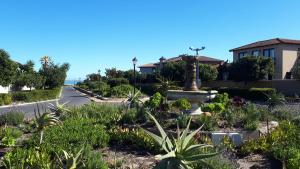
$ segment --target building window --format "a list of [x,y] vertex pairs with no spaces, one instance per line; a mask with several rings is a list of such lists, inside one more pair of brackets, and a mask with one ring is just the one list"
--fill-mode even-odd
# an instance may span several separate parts
[[252,51],[252,56],[258,57],[260,54],[260,50],[256,50]]
[[240,59],[246,56],[247,56],[248,53],[246,52],[240,52],[238,55],[239,60]]
[[263,54],[264,57],[268,57],[273,59],[275,65],[276,60],[275,59],[275,49],[273,48],[269,49],[264,49]]

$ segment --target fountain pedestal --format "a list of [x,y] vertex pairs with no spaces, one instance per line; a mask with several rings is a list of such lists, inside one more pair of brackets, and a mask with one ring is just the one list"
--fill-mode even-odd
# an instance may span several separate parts
[[192,107],[188,112],[192,115],[198,115],[202,114],[201,107],[200,109],[199,104],[214,98],[215,96],[218,92],[214,90],[210,91],[207,91],[199,90],[197,86],[196,79],[196,56],[192,56],[184,55],[185,56],[181,56],[182,60],[186,62],[185,75],[185,85],[183,89],[184,90],[168,90],[167,93],[167,98],[171,100],[182,99],[180,98],[185,98],[189,100],[192,106]]

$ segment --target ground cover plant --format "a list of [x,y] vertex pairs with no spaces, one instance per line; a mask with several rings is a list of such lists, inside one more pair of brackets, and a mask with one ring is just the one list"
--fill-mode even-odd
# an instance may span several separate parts
[[[34,121],[25,123],[17,118],[8,118],[3,121],[3,125],[9,125],[7,131],[0,135],[3,143],[2,147],[11,149],[0,159],[2,168],[66,168],[71,165],[80,168],[106,168],[114,166],[122,166],[127,162],[111,157],[106,157],[104,153],[108,151],[120,151],[128,153],[136,153],[149,156],[159,155],[153,165],[157,168],[167,165],[175,167],[196,168],[233,168],[237,167],[234,157],[256,153],[271,156],[285,163],[288,168],[292,168],[298,165],[298,140],[296,136],[299,131],[297,117],[287,116],[275,106],[268,115],[269,120],[288,120],[292,122],[283,122],[268,135],[252,141],[247,142],[240,148],[231,145],[224,149],[223,145],[212,146],[212,141],[199,131],[199,126],[205,132],[223,130],[256,130],[260,124],[266,122],[266,111],[270,110],[267,105],[259,105],[244,101],[242,98],[230,98],[227,93],[219,94],[209,102],[201,105],[204,112],[201,116],[196,116],[191,119],[185,112],[191,106],[188,100],[184,99],[169,101],[159,93],[155,93],[148,102],[142,103],[133,95],[127,95],[128,101],[118,105],[98,104],[94,103],[73,108],[66,108],[65,104],[59,105],[50,105],[51,112],[38,115]],[[26,139],[21,139],[18,130],[25,133]],[[288,146],[290,151],[282,151],[284,146]],[[118,165],[111,165],[111,161],[118,161]],[[227,153],[235,154],[228,157]],[[196,159],[200,164],[192,160]],[[286,139],[292,137],[296,139]]]

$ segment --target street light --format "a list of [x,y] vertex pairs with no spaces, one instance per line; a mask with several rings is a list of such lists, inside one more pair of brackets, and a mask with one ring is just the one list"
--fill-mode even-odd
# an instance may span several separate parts
[[137,61],[138,61],[136,57],[135,56],[132,60],[132,61],[134,68],[134,88],[133,95],[135,95],[136,79],[136,70],[135,72]]
[[[197,57],[196,68],[196,82],[198,87],[200,87],[200,82],[201,84],[200,80],[199,75],[200,77],[199,66],[199,62]],[[199,54],[199,51],[203,50],[206,48],[204,46],[200,48],[189,47],[189,49],[196,52],[196,56],[200,55]]]
[[101,70],[99,68],[98,72],[99,76],[98,80],[99,82],[99,89],[98,87],[100,93],[101,83],[100,85],[101,79]]

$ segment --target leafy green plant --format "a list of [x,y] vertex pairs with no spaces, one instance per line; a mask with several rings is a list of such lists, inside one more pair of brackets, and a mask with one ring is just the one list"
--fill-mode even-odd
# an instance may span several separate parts
[[230,101],[229,96],[227,93],[223,93],[221,94],[217,94],[216,96],[212,101],[216,103],[221,103],[225,105],[227,105],[229,102]]
[[[126,97],[126,96],[129,92],[133,91],[133,86],[132,86],[128,84],[121,84],[123,85],[119,85],[111,88],[111,95],[117,97]],[[138,91],[138,89],[135,90]]]
[[157,92],[152,96],[151,95],[150,100],[146,101],[145,104],[150,110],[154,110],[159,108],[163,101],[163,96],[158,92]]
[[137,118],[137,109],[129,109],[125,111],[123,116],[122,117],[121,122],[124,124],[135,124],[138,119]]
[[186,99],[184,98],[183,98],[176,100],[172,105],[172,107],[181,111],[192,109],[190,108],[192,107],[190,102]]
[[112,128],[109,132],[110,136],[110,145],[113,146],[117,146],[115,145],[122,146],[128,146],[132,149],[141,150],[145,150],[147,151],[156,153],[159,152],[160,146],[156,143],[154,139],[145,133],[143,130],[139,129],[133,129],[117,127],[113,129]]
[[7,105],[12,103],[12,98],[11,94],[0,94],[0,105]]
[[240,151],[242,154],[257,153],[266,153],[270,154],[274,157],[282,161],[285,166],[286,167],[291,168],[295,168],[299,167],[299,161],[296,160],[299,159],[300,146],[300,141],[299,128],[291,123],[287,121],[282,121],[284,122],[281,122],[277,128],[276,128],[268,135],[263,136],[258,139],[252,140],[245,142]]
[[220,113],[224,111],[225,109],[225,105],[221,103],[210,103],[202,106],[202,110],[208,112]]
[[217,114],[213,113],[214,114],[207,113],[203,113],[203,114],[196,118],[195,117],[195,122],[197,125],[198,126],[202,126],[203,124],[203,128],[201,128],[205,131],[213,131],[218,127],[218,123],[217,122],[218,118]]
[[10,147],[15,146],[16,142],[16,139],[20,137],[22,134],[22,132],[16,128],[9,127],[5,126],[5,127],[0,129],[0,141],[2,142],[0,142],[2,146],[6,147]]
[[[285,100],[284,95],[276,93],[271,93],[273,94],[266,95],[268,99],[267,99],[266,103],[268,107],[270,113],[276,106],[285,104],[286,101]],[[269,133],[269,117],[270,119],[269,115],[270,116],[268,113],[266,118],[267,124],[267,133]]]
[[23,148],[17,148],[10,152],[9,152],[4,156],[2,164],[5,168],[14,169],[26,169],[37,168],[50,169],[52,168],[52,164],[50,159],[50,155],[46,153],[46,152],[42,150],[38,150],[34,148],[27,149]]
[[20,124],[23,123],[24,117],[24,113],[19,111],[11,111],[9,112],[5,112],[7,113],[0,114],[0,125],[5,125],[3,124],[11,125],[15,125],[15,126]]
[[122,112],[125,111],[123,107],[119,106],[111,105],[100,104],[92,103],[93,104],[84,105],[80,107],[76,108],[74,108],[69,112],[68,112],[60,119],[81,118],[90,119],[94,119],[98,123],[102,124],[109,128],[115,125],[117,125],[122,118]]
[[177,133],[177,138],[170,139],[166,133],[156,119],[150,114],[149,115],[155,123],[159,131],[160,135],[159,136],[146,130],[143,130],[152,137],[162,148],[167,154],[161,155],[156,155],[155,158],[161,161],[154,167],[157,168],[188,168],[186,169],[192,168],[193,164],[201,163],[206,165],[204,159],[212,157],[220,153],[219,152],[199,153],[204,149],[213,148],[213,146],[204,144],[194,144],[193,137],[202,129],[200,128],[188,134],[191,120],[189,122],[186,129],[181,133],[178,128]]
[[[109,136],[103,125],[98,123],[95,119],[84,119],[74,118],[72,119],[68,119],[63,122],[62,125],[58,125],[50,127],[45,129],[43,144],[39,145],[43,148],[49,152],[61,152],[63,149],[69,153],[77,153],[82,147],[84,145],[97,148],[102,148],[107,145],[109,140]],[[38,142],[38,134],[35,134],[30,141],[30,145],[36,145]]]
[[185,128],[187,125],[190,118],[188,114],[181,112],[179,116],[178,116],[176,120],[179,127],[181,128]]
[[2,138],[0,146],[1,145],[6,147],[10,147],[15,146],[16,142],[16,139],[12,137],[8,137],[6,136]]
[[244,113],[243,122],[245,129],[251,130],[255,130],[258,126],[259,120],[261,115],[257,108],[254,104],[248,104],[244,109]]

